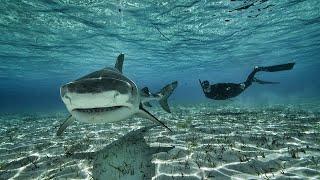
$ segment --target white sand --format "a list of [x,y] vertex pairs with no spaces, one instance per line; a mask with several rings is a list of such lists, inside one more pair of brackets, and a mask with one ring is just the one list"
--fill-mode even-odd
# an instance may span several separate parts
[[[260,108],[245,108],[241,109],[233,107],[218,108],[206,105],[190,106],[177,106],[172,108],[173,116],[160,111],[153,109],[156,115],[166,122],[175,132],[171,133],[160,127],[152,128],[144,137],[148,144],[152,146],[167,145],[173,145],[177,147],[167,152],[159,153],[155,155],[152,161],[155,165],[155,175],[153,179],[251,179],[270,179],[293,178],[305,179],[309,178],[320,179],[320,119],[319,104],[306,106],[276,106]],[[66,130],[65,135],[61,138],[55,137],[56,129],[66,115],[61,114],[53,115],[3,114],[0,117],[0,179],[56,179],[63,178],[90,179],[94,173],[93,167],[97,160],[89,157],[97,156],[97,152],[129,132],[151,124],[148,120],[134,119],[112,124],[95,125],[80,123],[76,123]]]

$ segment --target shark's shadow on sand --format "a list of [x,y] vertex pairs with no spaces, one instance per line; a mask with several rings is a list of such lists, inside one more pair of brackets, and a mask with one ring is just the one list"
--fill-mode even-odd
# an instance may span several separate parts
[[155,165],[151,161],[154,154],[161,152],[167,152],[175,147],[162,147],[164,146],[151,147],[147,144],[144,138],[147,131],[156,125],[142,128],[131,132],[127,134],[110,144],[105,147],[101,150],[97,152],[88,154],[80,153],[73,154],[72,157],[77,158],[92,158],[93,162],[93,166],[92,175],[93,179],[100,180],[108,179],[109,180],[133,180],[152,179],[153,176],[155,176]]

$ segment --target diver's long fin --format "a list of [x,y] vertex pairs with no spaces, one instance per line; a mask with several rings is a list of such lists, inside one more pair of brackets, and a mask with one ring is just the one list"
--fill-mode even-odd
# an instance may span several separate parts
[[160,104],[163,109],[169,113],[171,113],[167,100],[168,98],[172,93],[175,89],[177,87],[178,83],[179,82],[175,81],[167,85],[163,88],[161,90],[158,94],[160,94],[162,97],[159,101]]
[[141,104],[140,105],[139,109],[140,109],[137,115],[140,115],[138,116],[146,118],[156,123],[161,125],[167,129],[171,132],[173,131],[168,127],[161,121],[159,120],[153,115],[145,109],[143,108]]
[[271,66],[260,67],[259,66],[260,70],[268,72],[274,72],[281,71],[290,70],[294,67],[295,63],[286,63],[288,64],[283,64]]
[[124,54],[121,53],[117,58],[115,66],[116,70],[117,69],[122,73],[123,64],[124,60]]
[[281,82],[276,82],[266,81],[260,80],[256,78],[255,79],[254,77],[253,82],[257,82],[259,84],[278,84]]
[[70,115],[60,126],[56,134],[57,136],[61,136],[66,128],[72,123],[74,122],[75,118]]

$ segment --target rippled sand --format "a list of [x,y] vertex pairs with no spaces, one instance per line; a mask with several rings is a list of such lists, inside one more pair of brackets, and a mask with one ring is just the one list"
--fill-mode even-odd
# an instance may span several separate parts
[[[153,128],[146,133],[145,139],[150,146],[174,145],[174,149],[154,155],[153,162],[156,166],[156,171],[153,179],[228,179],[232,178],[247,179],[266,179],[307,178],[320,179],[320,116],[319,105],[309,105],[275,106],[248,108],[239,108],[228,106],[223,108],[210,105],[184,106],[176,106],[172,108],[173,114],[167,114],[158,109],[152,109],[154,113],[168,124],[175,131],[171,133],[160,127]],[[80,123],[75,123],[67,129],[63,137],[59,138],[55,136],[57,128],[67,115],[65,114],[43,115],[17,114],[1,114],[0,119],[0,179],[55,179],[64,178],[91,179],[93,170],[94,159],[75,157],[74,154],[81,153],[93,154],[123,136],[129,132],[152,124],[147,120],[136,118],[118,123],[96,125]]]

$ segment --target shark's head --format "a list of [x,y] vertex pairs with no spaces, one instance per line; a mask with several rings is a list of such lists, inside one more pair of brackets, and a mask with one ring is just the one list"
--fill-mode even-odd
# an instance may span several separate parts
[[118,72],[107,69],[95,72],[90,75],[69,83],[62,86],[60,90],[61,97],[70,113],[77,119],[84,122],[99,123],[119,121],[127,118],[134,114],[138,107],[140,102],[137,87],[133,82]]

